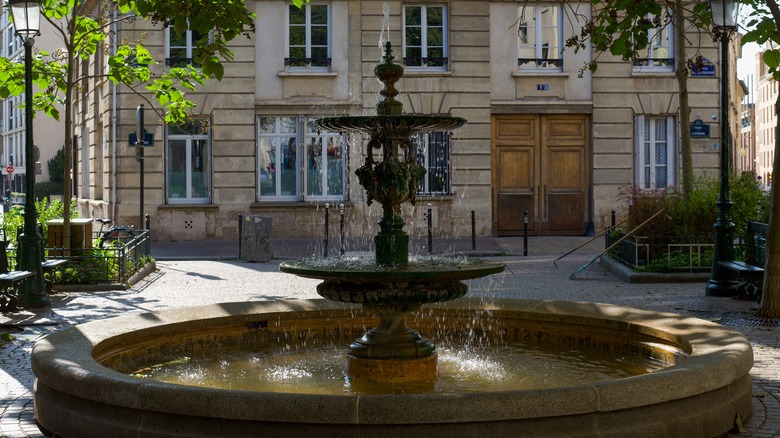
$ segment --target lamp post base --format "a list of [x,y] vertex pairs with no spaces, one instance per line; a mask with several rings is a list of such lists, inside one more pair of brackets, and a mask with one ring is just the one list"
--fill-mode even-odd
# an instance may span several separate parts
[[35,275],[25,281],[20,288],[18,295],[18,306],[24,308],[39,308],[51,306],[51,302],[48,296],[43,279],[43,274],[40,247],[42,241],[40,236],[34,228],[31,233],[26,232],[18,237],[19,247],[19,261],[17,269],[33,272]]
[[738,282],[731,280],[718,280],[710,279],[706,287],[705,294],[706,296],[721,297],[732,297],[737,295],[738,289]]

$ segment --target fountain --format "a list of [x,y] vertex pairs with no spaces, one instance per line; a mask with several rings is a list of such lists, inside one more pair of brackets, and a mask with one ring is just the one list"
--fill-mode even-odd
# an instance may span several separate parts
[[[375,263],[364,263],[356,267],[353,262],[341,263],[334,261],[307,260],[285,263],[280,266],[281,271],[305,277],[326,280],[316,288],[320,295],[330,300],[359,304],[379,316],[381,322],[351,345],[347,363],[347,374],[352,381],[366,384],[394,382],[433,381],[437,374],[436,349],[427,339],[405,325],[406,316],[419,310],[422,304],[447,301],[465,296],[468,287],[461,280],[477,278],[504,271],[503,264],[493,262],[467,261],[448,262],[439,260],[409,263],[409,237],[403,229],[405,224],[401,216],[401,205],[408,201],[414,203],[416,191],[426,171],[415,159],[415,148],[411,146],[411,136],[418,132],[455,129],[465,124],[465,119],[445,116],[402,115],[402,103],[394,99],[398,92],[394,84],[403,76],[403,67],[393,62],[392,47],[389,41],[385,45],[383,61],[374,68],[375,75],[384,86],[380,93],[381,97],[376,106],[377,116],[349,116],[320,119],[315,122],[319,128],[339,132],[359,132],[370,134],[365,162],[355,173],[366,192],[369,206],[375,199],[381,204],[383,213],[375,239]],[[374,159],[374,149],[381,149],[381,162]]]
[[[88,323],[51,334],[36,343],[31,358],[35,377],[35,415],[42,430],[69,436],[170,436],[193,437],[234,436],[488,436],[721,436],[732,428],[736,418],[746,419],[752,410],[752,347],[744,336],[722,326],[693,317],[593,303],[462,298],[467,290],[462,281],[501,272],[505,266],[494,262],[410,258],[399,205],[412,200],[423,170],[416,164],[408,136],[414,132],[456,128],[465,121],[457,118],[403,115],[394,85],[403,70],[392,62],[391,46],[387,44],[383,63],[375,71],[385,85],[376,116],[326,118],[318,122],[321,128],[369,133],[367,161],[356,173],[370,200],[381,202],[383,214],[375,241],[376,260],[304,260],[281,264],[281,271],[323,280],[316,290],[328,300],[224,303],[133,315]],[[672,364],[664,369],[630,377],[530,389],[499,388],[473,392],[424,390],[414,393],[357,391],[334,394],[300,391],[230,389],[166,383],[132,376],[141,364],[152,364],[171,358],[238,349],[257,351],[304,350],[351,343],[346,361],[348,380],[359,387],[402,386],[407,383],[433,384],[437,373],[437,347],[406,324],[407,318],[434,340],[448,339],[451,344],[466,344],[476,337],[488,348],[527,344],[552,344],[610,354],[639,354]],[[374,160],[373,149],[382,149],[382,161]]]

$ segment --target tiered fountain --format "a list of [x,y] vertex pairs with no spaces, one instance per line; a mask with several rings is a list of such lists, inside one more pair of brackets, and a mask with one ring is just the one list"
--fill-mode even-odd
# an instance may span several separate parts
[[[282,264],[282,271],[324,280],[317,291],[328,300],[226,303],[133,315],[85,324],[51,334],[37,343],[32,354],[36,420],[44,431],[83,437],[179,436],[184,437],[245,436],[518,436],[720,436],[751,414],[751,345],[742,335],[716,324],[687,316],[592,303],[461,298],[467,291],[462,281],[503,271],[503,264],[471,261],[410,260],[399,205],[411,200],[423,171],[416,163],[408,137],[416,131],[454,129],[465,121],[453,117],[403,116],[394,85],[403,70],[393,63],[389,44],[376,74],[385,85],[377,116],[320,119],[321,128],[369,133],[367,162],[357,172],[370,201],[377,200],[383,207],[374,260],[309,260]],[[557,379],[544,387],[510,386],[501,379],[488,388],[442,391],[436,387],[437,351],[433,344],[405,325],[405,317],[416,310],[414,325],[433,339],[457,347],[478,340],[489,349],[486,356],[513,348],[509,361],[522,364],[526,359],[521,347],[561,346],[563,351],[591,349],[597,358],[637,356],[667,362],[667,368],[628,377],[562,383]],[[224,387],[187,381],[177,384],[136,377],[134,370],[182,356],[194,358],[236,349],[256,354],[251,363],[285,357],[285,353],[337,348],[343,358],[344,346],[362,334],[348,349],[347,379],[337,370],[335,393],[295,384],[291,391],[263,385],[258,389]],[[542,380],[550,371],[544,362],[539,375],[526,379],[526,371],[519,372],[521,380]],[[217,355],[218,371],[232,364]],[[397,390],[408,383],[420,384],[415,391]],[[238,371],[243,375],[257,376],[256,367]],[[382,149],[381,161],[374,160],[373,149]],[[579,366],[583,359],[578,354],[572,362]],[[309,359],[309,366],[324,360]]]
[[[394,84],[403,76],[403,68],[393,62],[391,43],[387,41],[383,61],[374,68],[375,75],[384,86],[380,93],[383,98],[376,104],[377,116],[349,116],[320,119],[316,123],[322,129],[339,132],[359,132],[369,134],[365,164],[355,172],[366,193],[369,206],[374,200],[381,202],[383,214],[379,223],[380,229],[375,238],[375,261],[355,265],[354,261],[300,261],[282,264],[280,270],[300,276],[326,280],[316,288],[320,295],[330,300],[359,304],[380,317],[380,323],[351,345],[347,365],[347,374],[354,382],[371,383],[423,381],[434,381],[437,374],[436,348],[430,342],[405,324],[406,316],[420,309],[422,304],[449,301],[466,295],[467,287],[461,280],[478,278],[503,271],[504,265],[496,262],[466,261],[448,262],[443,260],[409,261],[409,237],[403,229],[405,224],[401,215],[401,205],[408,201],[414,203],[416,190],[427,171],[417,163],[410,137],[416,132],[451,130],[464,125],[465,119],[445,116],[403,115],[402,103],[394,99],[398,92]],[[381,150],[381,162],[374,159],[374,149]]]

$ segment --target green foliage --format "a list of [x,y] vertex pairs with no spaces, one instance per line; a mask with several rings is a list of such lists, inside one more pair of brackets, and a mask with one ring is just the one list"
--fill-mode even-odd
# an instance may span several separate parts
[[[24,210],[23,206],[13,205],[8,212],[4,213],[2,228],[5,233],[7,241],[12,242],[16,247],[17,229],[24,224]],[[42,223],[44,237],[47,233],[47,226],[46,222],[55,219],[61,218],[63,211],[63,203],[58,200],[48,201],[48,198],[44,198],[36,202],[36,209],[38,213],[38,223]],[[78,202],[74,199],[71,203],[71,211],[76,212],[75,208]]]
[[64,179],[65,155],[65,146],[63,145],[54,156],[48,162],[49,176],[51,182],[57,182],[62,183]]
[[[720,186],[719,181],[709,174],[698,178],[694,183],[694,188],[687,203],[680,189],[672,188],[665,190],[640,190],[634,187],[623,192],[623,197],[632,199],[626,228],[632,230],[663,208],[664,213],[641,228],[636,234],[656,237],[709,236],[713,235],[718,212],[717,207]],[[735,225],[735,236],[745,233],[748,221],[768,222],[769,202],[767,194],[763,192],[754,174],[749,171],[738,175],[730,175],[729,196],[732,203],[731,218]]]
[[36,195],[36,198],[40,199],[45,198],[52,198],[52,195],[63,195],[63,182],[54,182],[51,181],[38,183],[37,182],[35,191]]

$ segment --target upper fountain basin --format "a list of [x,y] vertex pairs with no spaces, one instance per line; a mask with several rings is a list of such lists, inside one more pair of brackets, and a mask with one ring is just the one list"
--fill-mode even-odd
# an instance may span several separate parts
[[413,256],[409,261],[409,265],[397,266],[387,266],[377,265],[372,257],[350,257],[307,259],[285,262],[280,265],[280,271],[308,278],[328,280],[360,280],[364,281],[393,280],[397,281],[408,280],[465,280],[479,278],[489,275],[502,272],[506,266],[502,263],[471,259],[464,257],[420,256]]
[[361,132],[365,133],[386,132],[411,132],[444,131],[460,128],[466,121],[464,118],[445,116],[411,115],[379,115],[375,116],[348,116],[321,118],[315,121],[317,127],[324,130],[339,132]]

